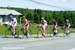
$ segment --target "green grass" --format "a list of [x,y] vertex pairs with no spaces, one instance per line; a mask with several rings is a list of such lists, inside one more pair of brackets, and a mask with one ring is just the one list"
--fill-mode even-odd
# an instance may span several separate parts
[[5,35],[5,34],[7,31],[7,27],[5,26],[0,26],[0,35]]
[[70,31],[71,33],[75,33],[75,28],[71,28]]
[[[36,23],[30,25],[30,33],[33,34],[37,34],[39,31],[39,26],[38,28],[39,24],[34,24]],[[8,32],[8,27],[4,25],[2,26],[0,26],[0,35],[10,34],[9,30]],[[52,33],[52,26],[50,25],[48,25],[46,32],[50,34]],[[16,31],[18,34],[23,34],[20,30],[22,26],[17,26]],[[58,27],[58,33],[64,33],[64,29],[61,29],[61,27]],[[71,33],[75,33],[75,29],[73,28],[71,28],[70,31]]]

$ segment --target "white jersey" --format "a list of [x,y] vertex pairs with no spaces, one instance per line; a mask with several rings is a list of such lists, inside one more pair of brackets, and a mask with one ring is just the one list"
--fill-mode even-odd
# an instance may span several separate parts
[[41,19],[41,25],[43,26],[47,26],[47,22],[44,18],[42,21]]
[[14,18],[13,17],[12,26],[17,26],[17,20],[18,19]]

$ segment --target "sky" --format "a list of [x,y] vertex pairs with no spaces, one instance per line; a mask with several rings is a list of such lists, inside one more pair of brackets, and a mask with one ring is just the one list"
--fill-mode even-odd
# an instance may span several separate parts
[[13,7],[22,8],[35,9],[48,10],[75,10],[75,0],[0,0],[0,7]]

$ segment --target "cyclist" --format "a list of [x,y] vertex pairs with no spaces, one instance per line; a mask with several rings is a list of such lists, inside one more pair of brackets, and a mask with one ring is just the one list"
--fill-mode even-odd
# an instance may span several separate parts
[[24,35],[26,35],[27,37],[31,36],[29,34],[29,23],[30,23],[26,17],[24,15],[23,18],[22,17],[21,22],[24,28],[24,32],[25,30]]
[[69,30],[70,28],[70,23],[69,19],[66,19],[65,24],[65,33],[67,36],[70,32]]
[[43,18],[45,17],[42,17],[41,24],[41,28],[42,36],[45,37],[46,31],[47,21]]
[[14,37],[16,34],[16,32],[17,20],[13,15],[14,14],[9,14],[8,16],[9,22],[8,26],[9,24],[9,29]]
[[53,35],[54,37],[57,33],[57,22],[54,18],[52,23],[53,25]]

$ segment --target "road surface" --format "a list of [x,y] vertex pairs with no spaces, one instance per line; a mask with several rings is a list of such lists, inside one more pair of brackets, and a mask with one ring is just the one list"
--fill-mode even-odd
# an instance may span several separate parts
[[72,36],[66,37],[54,37],[40,38],[35,38],[23,39],[25,38],[21,39],[9,38],[0,38],[0,50],[75,50],[75,34],[70,35]]

